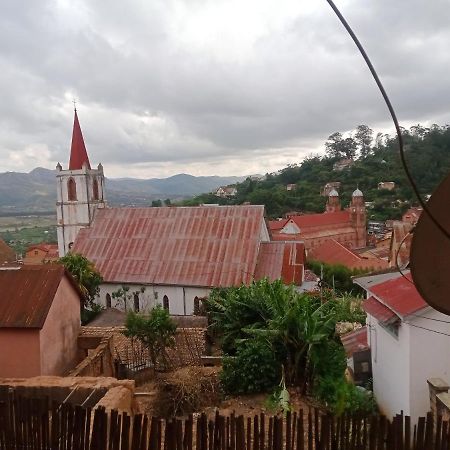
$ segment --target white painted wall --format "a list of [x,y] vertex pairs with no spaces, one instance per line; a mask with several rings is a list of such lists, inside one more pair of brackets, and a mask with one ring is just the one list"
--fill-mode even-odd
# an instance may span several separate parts
[[[400,325],[399,330],[398,339],[382,327],[374,317],[367,315],[367,324],[369,328],[369,343],[371,350],[373,381],[373,388],[376,399],[382,413],[389,417],[389,418],[403,410],[405,414],[410,414],[410,405],[409,401],[410,387],[410,362],[409,327],[404,324]],[[424,389],[428,388],[424,383]]]
[[[431,320],[414,316],[410,316],[407,320],[411,325],[407,325],[410,330],[410,389],[411,409],[410,413],[414,424],[418,417],[423,416],[429,411],[430,401],[427,380],[432,377],[440,377],[448,383],[450,382],[450,336],[443,335],[425,330],[417,327],[421,327],[438,331],[443,333],[450,334],[450,323],[444,323],[450,321],[449,317],[431,308],[427,309],[416,314],[436,320]],[[438,322],[437,320],[441,320],[446,322]]]
[[[450,354],[448,350],[450,345],[450,336],[435,333],[421,328],[432,329],[443,333],[450,334],[450,325],[448,317],[431,308],[416,314],[427,318],[412,316],[405,318],[400,326],[398,339],[383,328],[376,319],[368,314],[367,323],[369,327],[369,344],[371,349],[374,392],[376,398],[382,412],[390,417],[403,411],[405,415],[410,415],[413,423],[417,422],[418,417],[425,416],[430,406],[427,378],[438,377],[450,383]],[[428,319],[438,319],[446,322],[440,322]]]
[[[104,181],[103,170],[100,165],[98,169],[62,170],[57,172],[57,202],[56,206],[57,214],[57,231],[59,255],[64,256],[69,250],[69,244],[74,242],[79,230],[84,227],[89,226],[92,222],[95,211],[97,207],[104,207]],[[68,179],[73,178],[76,184],[77,201],[68,201]],[[94,201],[93,184],[95,179],[97,180],[98,186],[99,199]]]
[[[204,298],[210,293],[210,288],[196,287],[168,286],[162,285],[148,285],[126,284],[130,289],[127,293],[139,292],[139,308],[141,312],[148,312],[157,304],[163,304],[163,296],[167,295],[169,302],[169,312],[174,315],[192,315],[194,310],[194,301],[195,297]],[[100,294],[96,302],[106,307],[106,294],[109,293],[112,297],[112,293],[121,288],[124,284],[113,284],[105,283],[100,286]],[[124,310],[123,302],[118,303],[113,297],[112,300],[112,307]],[[128,302],[128,310],[134,310],[134,301],[132,297]],[[142,294],[140,291],[143,285],[146,289]]]

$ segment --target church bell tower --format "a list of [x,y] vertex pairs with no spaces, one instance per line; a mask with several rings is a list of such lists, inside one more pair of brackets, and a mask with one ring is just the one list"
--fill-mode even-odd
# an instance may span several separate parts
[[63,256],[70,251],[80,229],[91,225],[96,209],[105,207],[103,166],[99,164],[96,170],[91,168],[79,122],[76,108],[74,114],[74,120],[69,167],[65,171],[59,162],[56,167],[57,189],[57,201],[56,205],[57,215],[57,231],[59,255]]

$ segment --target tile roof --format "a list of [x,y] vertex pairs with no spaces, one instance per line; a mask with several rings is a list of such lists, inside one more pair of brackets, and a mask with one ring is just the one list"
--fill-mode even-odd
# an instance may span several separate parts
[[394,279],[389,280],[376,285],[370,288],[370,293],[382,302],[400,316],[405,317],[429,306],[421,296],[417,290],[413,282],[410,274],[406,274],[406,279],[401,275]]
[[263,242],[261,244],[255,274],[256,280],[266,277],[273,281],[280,278],[285,284],[290,284],[301,285],[303,281],[303,273],[305,261],[305,248],[303,242]]
[[351,221],[350,216],[350,212],[346,210],[342,211],[313,214],[309,214],[292,216],[290,218],[300,229],[304,228],[315,227],[323,227],[338,224],[344,224]]
[[5,268],[0,269],[0,290],[2,294],[0,298],[0,328],[42,328],[52,303],[57,290],[63,277],[67,276],[70,281],[74,283],[72,277],[67,274],[63,266],[55,264],[35,265],[30,265],[17,267]]
[[358,329],[341,336],[340,338],[344,348],[347,356],[350,357],[355,353],[361,351],[367,350],[369,347],[368,343],[367,328],[366,326]]
[[58,248],[58,244],[53,244],[42,243],[38,244],[32,245],[28,247],[27,252],[37,249],[47,253],[46,257],[59,257]]
[[80,230],[74,245],[74,251],[82,254],[95,263],[105,282],[142,283],[211,287],[216,286],[232,286],[251,282],[255,270],[259,248],[261,231],[265,225],[264,218],[264,207],[255,205],[213,206],[158,208],[109,208],[97,210],[93,224],[90,228]]
[[390,309],[372,296],[365,300],[364,299],[362,306],[366,313],[374,317],[381,322],[388,322],[393,319],[397,318],[396,314]]
[[330,264],[340,264],[352,269],[381,269],[386,268],[389,266],[387,261],[376,258],[362,258],[335,240],[333,239],[327,239],[325,242],[310,250],[309,255],[309,259],[313,259],[319,261]]

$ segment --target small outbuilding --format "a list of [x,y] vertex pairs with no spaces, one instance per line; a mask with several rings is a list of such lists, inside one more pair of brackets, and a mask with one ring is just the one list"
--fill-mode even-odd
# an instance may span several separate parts
[[80,310],[82,295],[75,281],[62,265],[53,264],[29,265],[15,267],[0,267],[0,343],[0,377],[30,377],[42,375],[64,376],[76,365],[78,356],[77,339],[80,329]]

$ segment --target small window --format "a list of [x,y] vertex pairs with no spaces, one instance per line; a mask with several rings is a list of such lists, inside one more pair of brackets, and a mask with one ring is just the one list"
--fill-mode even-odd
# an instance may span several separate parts
[[36,255],[38,255],[39,251],[38,253],[38,250],[35,250],[34,253]]
[[69,201],[76,201],[77,199],[76,183],[74,179],[72,177],[68,180],[67,184],[68,198]]
[[98,200],[99,198],[99,188],[97,179],[94,179],[93,184],[93,198],[94,200]]
[[107,308],[111,308],[111,296],[108,292],[106,295],[106,306]]
[[139,303],[139,295],[136,293],[135,292],[133,299],[134,297],[134,308],[135,312],[139,312],[140,308]]
[[169,309],[169,299],[166,294],[165,296],[164,294],[163,301],[163,307],[164,309],[169,311],[170,307]]

